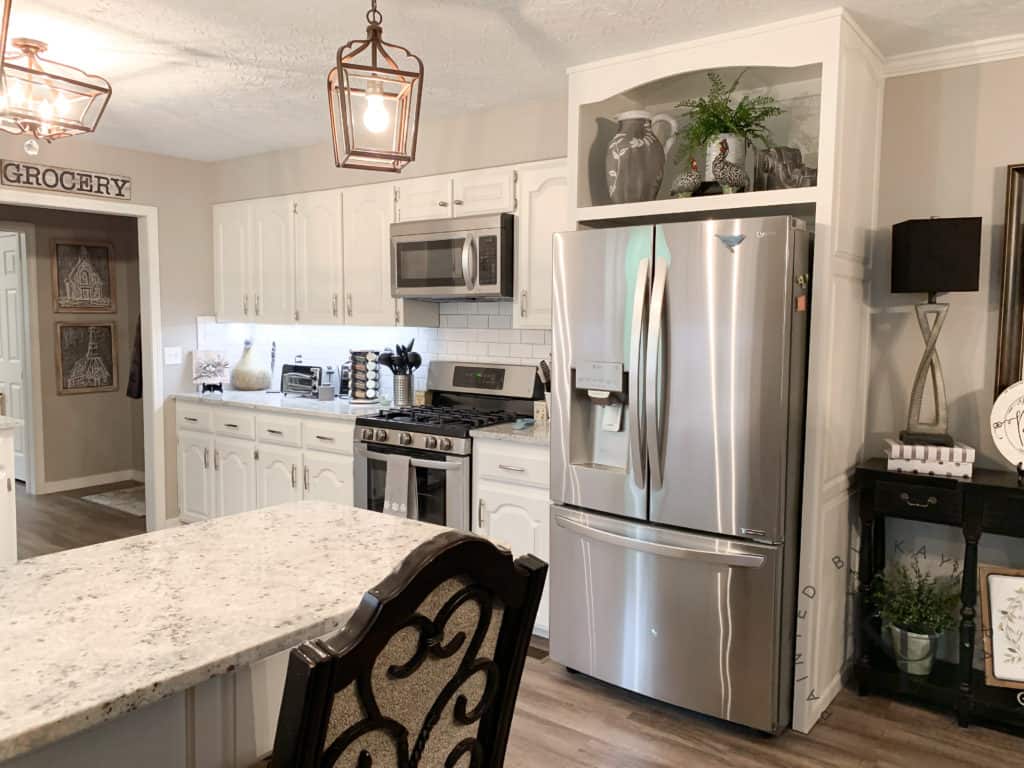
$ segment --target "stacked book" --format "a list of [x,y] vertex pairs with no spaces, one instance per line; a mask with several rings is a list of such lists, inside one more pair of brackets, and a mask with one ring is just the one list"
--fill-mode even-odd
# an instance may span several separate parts
[[953,446],[942,446],[906,443],[892,439],[887,439],[885,452],[888,460],[888,469],[898,471],[921,474],[966,478],[972,478],[975,457],[975,449],[963,443],[957,443]]

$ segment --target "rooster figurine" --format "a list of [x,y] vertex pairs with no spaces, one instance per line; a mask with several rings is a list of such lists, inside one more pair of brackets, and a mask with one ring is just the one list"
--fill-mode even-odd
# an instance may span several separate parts
[[719,144],[719,152],[712,164],[712,172],[714,178],[722,188],[723,192],[727,194],[743,191],[749,187],[749,177],[742,167],[727,160],[726,157],[729,150],[728,140],[722,139]]
[[690,170],[678,176],[675,180],[670,191],[670,196],[674,198],[689,197],[699,188],[702,182],[702,178],[699,172],[697,163],[695,159],[690,157]]

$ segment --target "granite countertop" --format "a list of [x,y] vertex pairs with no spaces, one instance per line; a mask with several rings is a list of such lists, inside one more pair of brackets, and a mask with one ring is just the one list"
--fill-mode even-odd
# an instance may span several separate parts
[[330,632],[342,625],[357,607],[364,593],[390,573],[413,548],[447,529],[349,507],[317,502],[299,502],[47,555],[0,568],[0,762],[191,687],[203,681]]
[[21,420],[6,416],[0,416],[0,430],[14,429],[22,424]]
[[371,405],[352,405],[349,400],[335,399],[328,401],[320,401],[315,399],[264,392],[248,392],[229,390],[222,394],[202,395],[195,393],[175,394],[174,399],[180,402],[192,402],[220,406],[230,406],[298,415],[323,417],[354,421],[357,416],[376,413],[382,406],[376,403]]
[[539,445],[548,446],[550,439],[550,422],[536,422],[531,426],[518,430],[513,423],[508,423],[472,430],[470,434],[475,438],[509,441]]

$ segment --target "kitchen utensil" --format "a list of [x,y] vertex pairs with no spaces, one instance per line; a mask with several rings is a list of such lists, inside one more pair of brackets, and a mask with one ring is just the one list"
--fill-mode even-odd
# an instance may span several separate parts
[[550,392],[551,386],[551,373],[550,368],[546,360],[541,360],[539,364],[539,372],[540,378],[546,392]]
[[410,352],[409,358],[410,372],[416,370],[421,367],[422,363],[422,359],[421,355],[417,352]]

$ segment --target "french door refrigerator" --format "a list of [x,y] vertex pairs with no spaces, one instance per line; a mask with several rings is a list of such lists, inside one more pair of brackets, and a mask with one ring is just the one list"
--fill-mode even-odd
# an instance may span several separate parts
[[556,235],[554,257],[551,464],[551,657],[569,668],[670,703],[769,732],[780,732],[790,721],[794,657],[796,578],[808,320],[810,258],[807,228],[800,219],[784,216],[583,231]]

